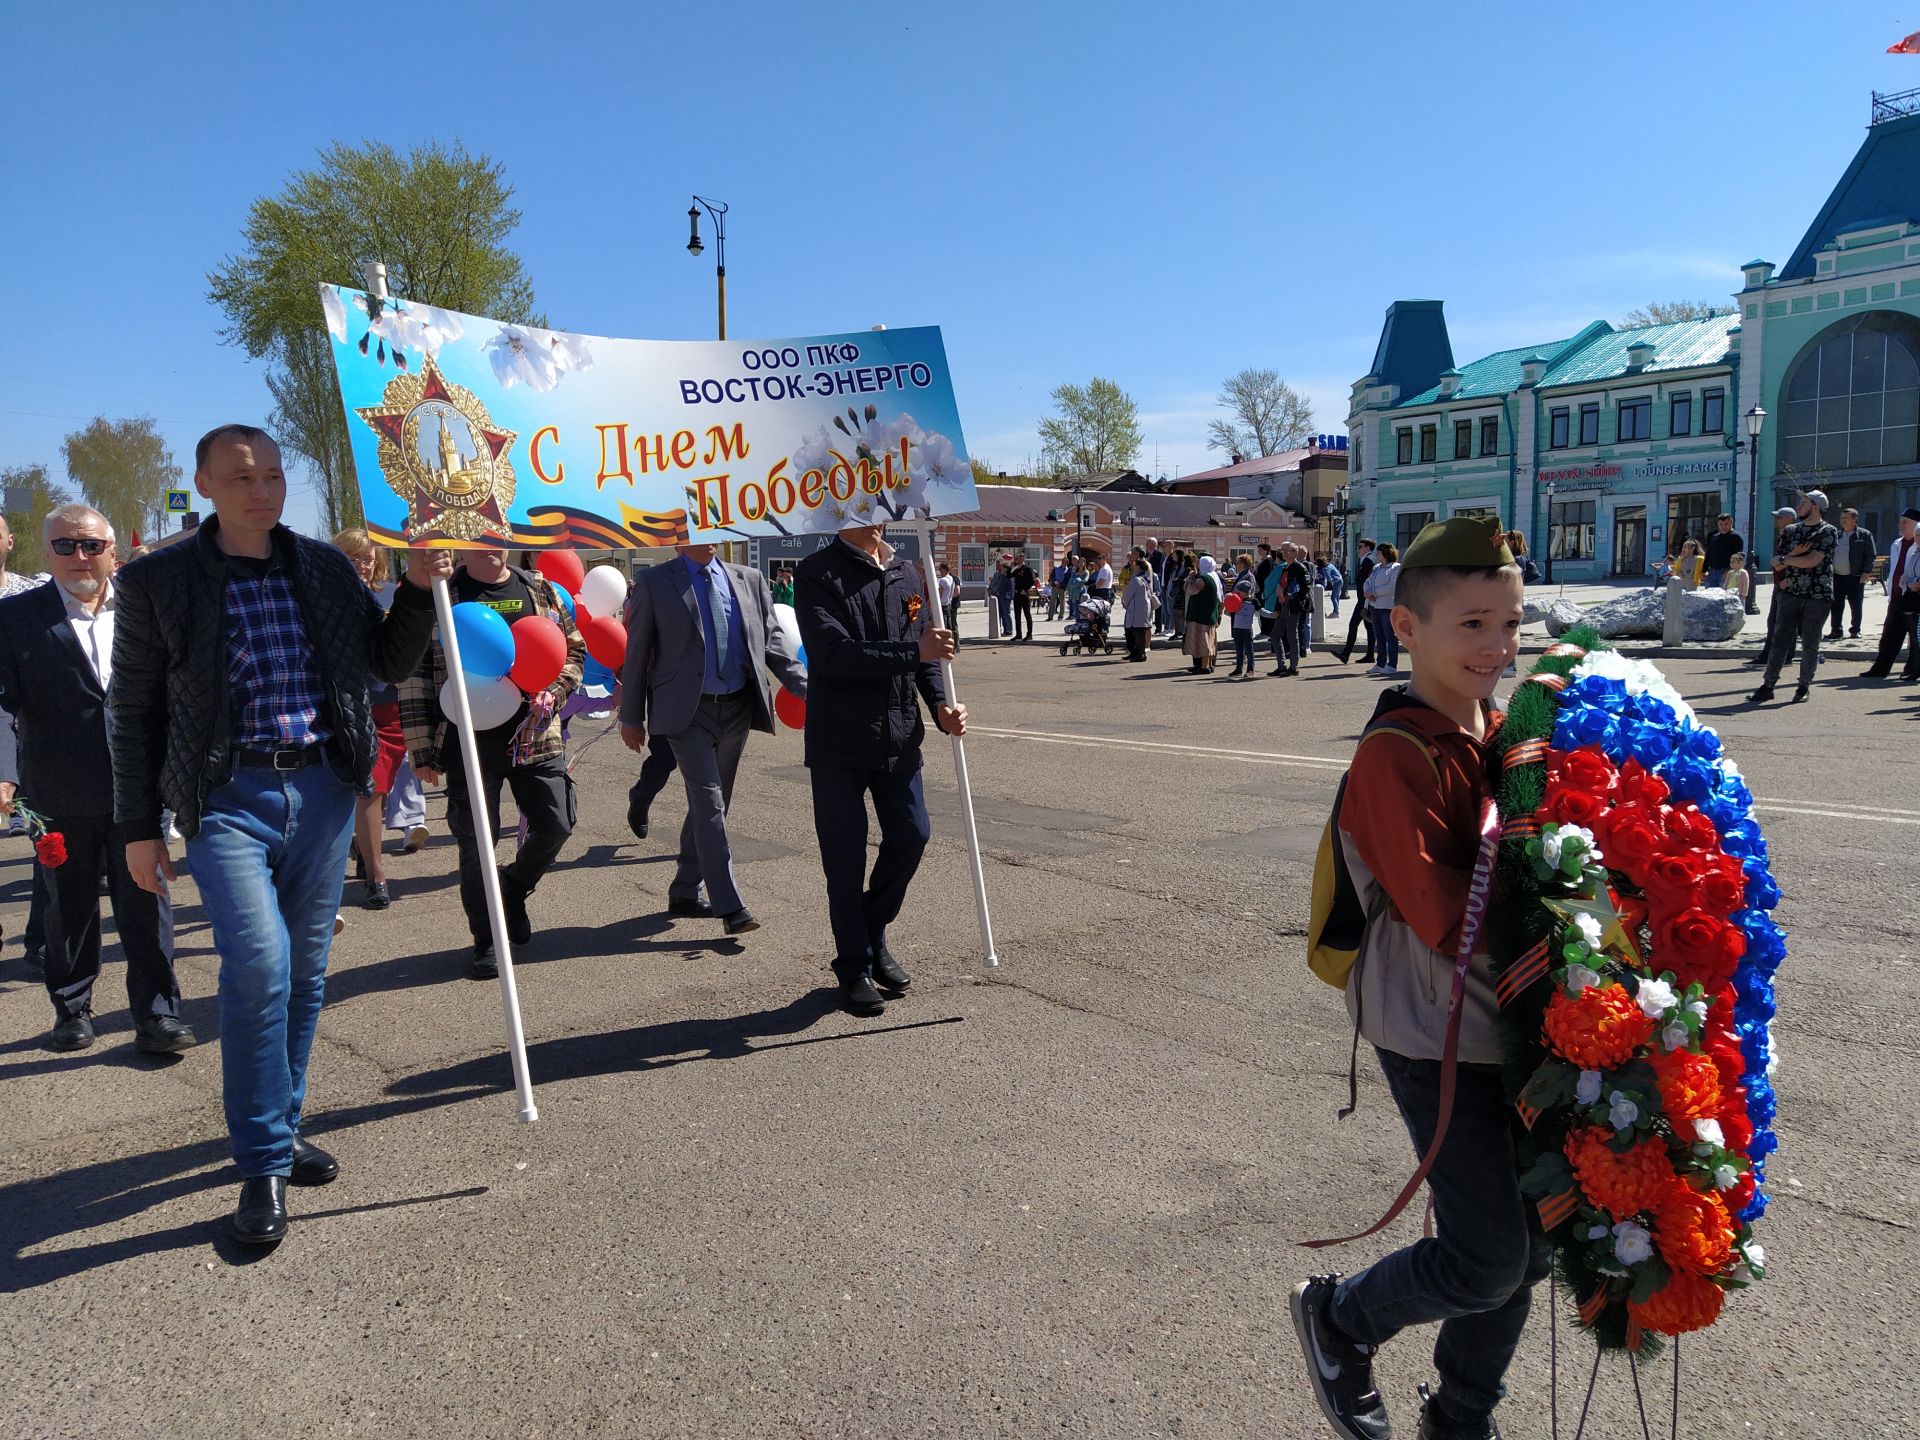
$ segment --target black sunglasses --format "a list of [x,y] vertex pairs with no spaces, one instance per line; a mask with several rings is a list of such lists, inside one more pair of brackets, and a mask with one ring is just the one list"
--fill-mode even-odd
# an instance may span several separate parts
[[50,541],[49,544],[54,553],[63,557],[70,557],[78,551],[89,558],[98,556],[112,545],[113,541],[96,538],[84,538],[60,537]]

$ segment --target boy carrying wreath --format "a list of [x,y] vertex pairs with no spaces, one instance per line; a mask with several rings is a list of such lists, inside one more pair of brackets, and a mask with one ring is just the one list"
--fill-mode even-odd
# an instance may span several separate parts
[[1434,1358],[1441,1386],[1419,1386],[1421,1440],[1499,1437],[1492,1415],[1527,1319],[1533,1287],[1549,1273],[1551,1251],[1519,1186],[1514,1152],[1517,1115],[1503,1087],[1501,1038],[1482,924],[1490,907],[1496,828],[1488,754],[1503,717],[1491,704],[1496,686],[1516,656],[1524,603],[1521,572],[1494,518],[1458,518],[1426,526],[1405,553],[1390,624],[1412,658],[1411,683],[1382,694],[1337,799],[1331,838],[1368,919],[1345,984],[1358,1035],[1372,1044],[1421,1164],[1381,1229],[1425,1182],[1431,1190],[1435,1233],[1352,1275],[1309,1278],[1292,1291],[1291,1309],[1317,1400],[1337,1435],[1382,1440],[1392,1432],[1372,1371],[1376,1349],[1408,1326],[1439,1322]]

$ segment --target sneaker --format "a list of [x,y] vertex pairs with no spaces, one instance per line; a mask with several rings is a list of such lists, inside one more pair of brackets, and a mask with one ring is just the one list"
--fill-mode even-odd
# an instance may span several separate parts
[[1417,1440],[1501,1440],[1500,1431],[1490,1415],[1476,1422],[1463,1422],[1449,1416],[1442,1408],[1438,1399],[1424,1382],[1417,1387],[1422,1403]]
[[429,830],[423,825],[416,825],[410,829],[403,846],[404,853],[415,853],[426,847],[430,838]]
[[1331,1322],[1329,1311],[1338,1276],[1330,1275],[1304,1280],[1291,1291],[1290,1304],[1293,1321],[1308,1367],[1309,1374],[1320,1409],[1337,1434],[1353,1440],[1389,1440],[1391,1430],[1387,1411],[1371,1377],[1374,1347],[1350,1339]]
[[333,923],[333,935],[337,937],[344,931],[347,923],[345,917],[337,911]]

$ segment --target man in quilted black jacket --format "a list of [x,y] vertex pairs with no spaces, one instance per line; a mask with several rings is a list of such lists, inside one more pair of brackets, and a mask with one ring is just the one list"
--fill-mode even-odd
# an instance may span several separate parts
[[216,512],[194,537],[131,563],[119,573],[109,716],[116,820],[128,838],[126,862],[136,884],[158,894],[173,876],[161,825],[162,807],[173,809],[220,955],[219,1001],[225,1111],[242,1186],[232,1230],[245,1243],[276,1243],[286,1232],[285,1185],[326,1183],[339,1172],[335,1159],[299,1138],[309,1054],[322,1003],[334,917],[340,901],[356,793],[368,794],[375,743],[367,690],[369,674],[397,683],[415,669],[435,625],[430,581],[451,572],[451,551],[415,552],[390,610],[383,612],[342,553],[279,524],[287,489],[278,446],[255,426],[227,425],[208,433],[197,445],[195,484]]

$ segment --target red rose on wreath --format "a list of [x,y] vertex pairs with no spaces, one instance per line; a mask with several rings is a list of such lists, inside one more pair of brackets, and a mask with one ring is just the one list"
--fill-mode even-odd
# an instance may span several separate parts
[[1612,802],[1608,798],[1589,791],[1564,786],[1552,787],[1541,818],[1565,825],[1575,825],[1592,830],[1598,835]]
[[1669,836],[1680,846],[1711,852],[1718,851],[1719,837],[1712,820],[1695,806],[1689,804],[1668,811],[1665,818]]
[[1653,926],[1653,945],[1658,969],[1671,970],[1682,985],[1698,982],[1711,991],[1729,983],[1745,950],[1745,935],[1723,919],[1695,906],[1679,911],[1655,911]]
[[1702,907],[1717,914],[1730,915],[1745,905],[1746,874],[1738,857],[1716,854],[1705,868],[1700,885],[1699,902]]
[[1743,1156],[1747,1154],[1751,1146],[1754,1134],[1751,1119],[1746,1108],[1746,1093],[1743,1087],[1723,1087],[1721,1109],[1718,1116],[1721,1125],[1725,1148]]
[[1615,808],[1608,817],[1602,847],[1607,863],[1640,883],[1650,860],[1670,847],[1660,810],[1638,805],[1624,805]]
[[36,857],[41,865],[48,868],[56,868],[65,863],[68,855],[63,833],[57,832],[48,832],[35,842]]
[[1707,867],[1705,860],[1697,851],[1666,851],[1654,856],[1643,867],[1641,882],[1648,900],[1667,909],[1683,908],[1693,903]]
[[1599,750],[1583,748],[1567,752],[1552,752],[1549,757],[1548,772],[1550,784],[1582,791],[1592,795],[1610,797],[1618,787],[1618,770]]
[[1670,789],[1663,779],[1644,768],[1637,760],[1629,759],[1619,769],[1619,794],[1621,803],[1657,807],[1665,803],[1670,795]]

